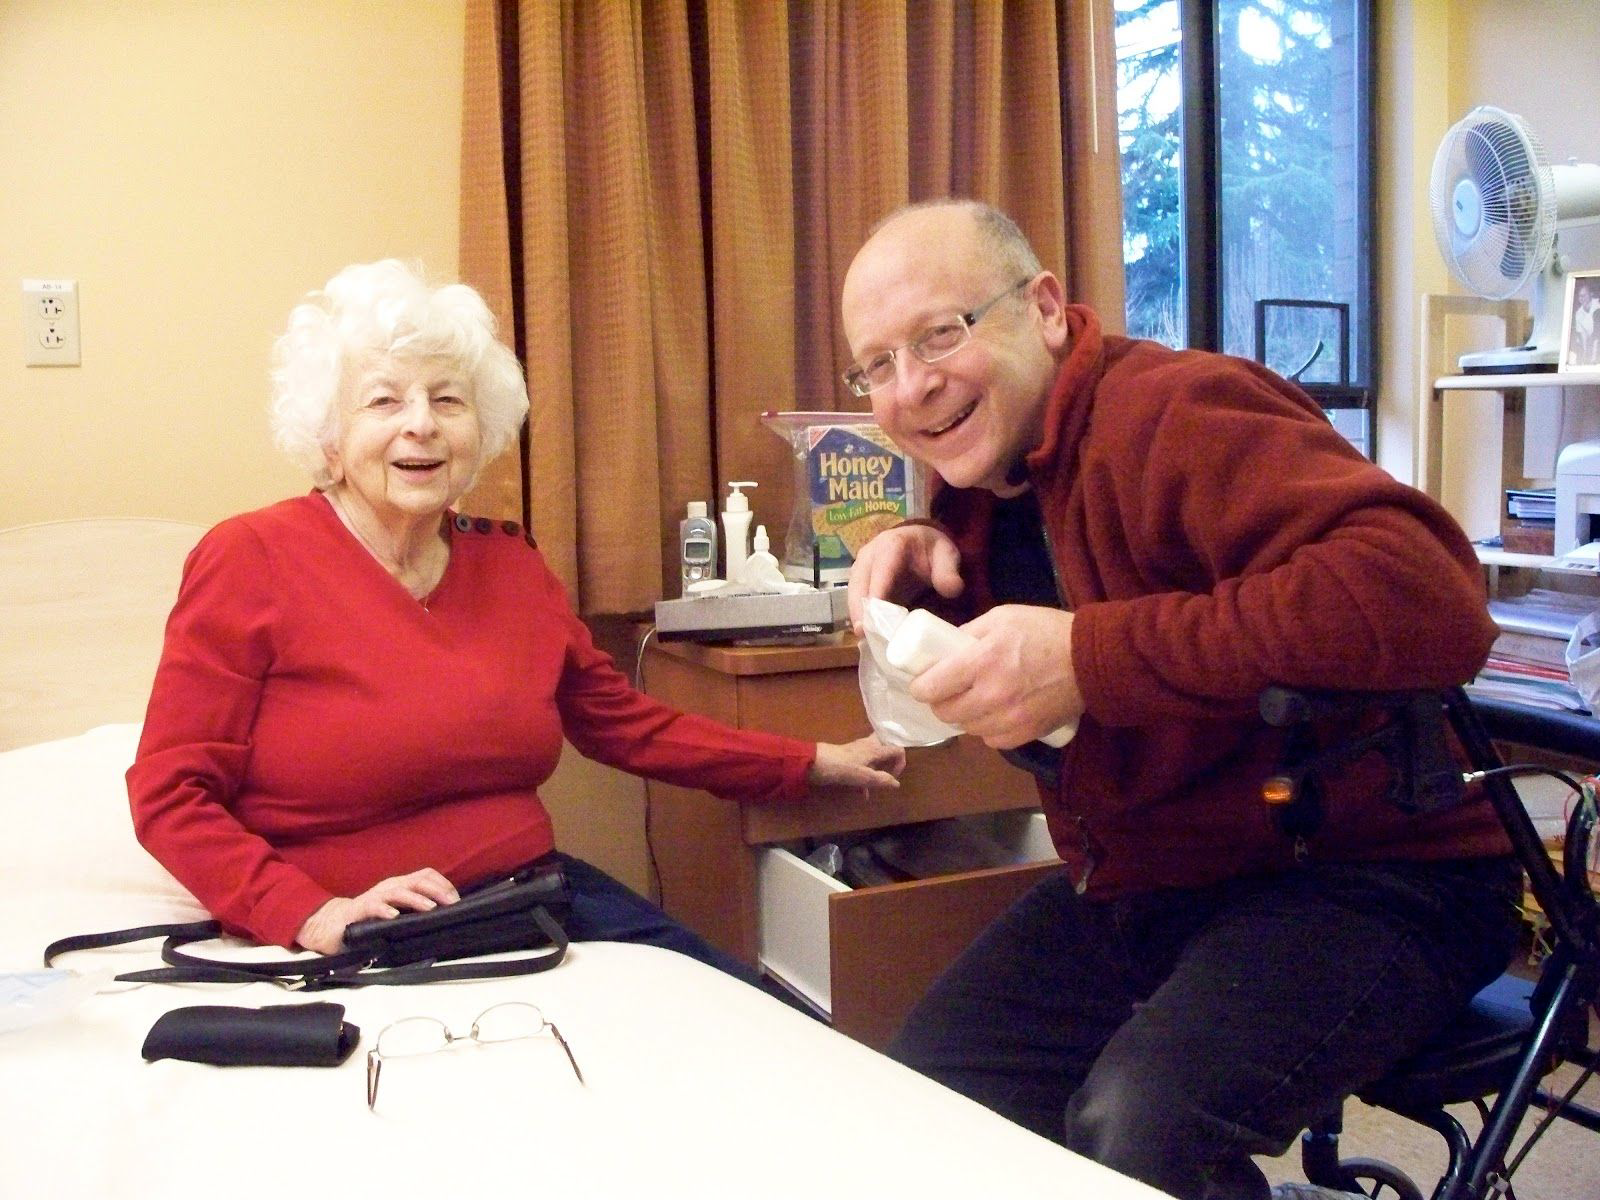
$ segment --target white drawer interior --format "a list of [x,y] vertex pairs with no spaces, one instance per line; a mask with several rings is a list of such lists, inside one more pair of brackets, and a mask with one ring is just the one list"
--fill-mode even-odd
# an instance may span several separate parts
[[[786,847],[774,846],[764,849],[758,857],[759,959],[761,967],[825,1014],[832,1014],[831,957],[828,896],[851,890],[848,884],[817,868]],[[893,848],[903,861],[930,868],[918,877],[933,877],[946,872],[1048,861],[1057,857],[1041,812],[1032,809],[945,819],[896,831]],[[970,860],[975,845],[982,850],[981,861]]]

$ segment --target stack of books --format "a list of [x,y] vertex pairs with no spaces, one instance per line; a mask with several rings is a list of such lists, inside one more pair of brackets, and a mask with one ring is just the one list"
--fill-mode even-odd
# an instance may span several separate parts
[[1506,494],[1506,512],[1502,527],[1501,535],[1503,548],[1512,552],[1549,555],[1554,553],[1555,488],[1536,489],[1507,489]]
[[1584,617],[1600,608],[1600,598],[1537,588],[1520,597],[1490,600],[1489,610],[1500,630],[1485,666],[1468,690],[1474,693],[1544,707],[1587,713],[1589,707],[1571,685],[1564,654],[1576,624]]

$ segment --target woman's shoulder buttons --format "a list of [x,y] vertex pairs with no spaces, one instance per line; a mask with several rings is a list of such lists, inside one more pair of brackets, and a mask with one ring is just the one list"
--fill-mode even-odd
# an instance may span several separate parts
[[503,535],[520,538],[536,548],[537,544],[531,532],[525,530],[519,522],[505,518],[497,522],[486,517],[471,518],[467,517],[457,517],[457,527],[482,533],[488,533],[497,528]]
[[457,514],[453,520],[454,528],[458,531],[463,533],[472,531],[473,527],[473,519],[463,514]]

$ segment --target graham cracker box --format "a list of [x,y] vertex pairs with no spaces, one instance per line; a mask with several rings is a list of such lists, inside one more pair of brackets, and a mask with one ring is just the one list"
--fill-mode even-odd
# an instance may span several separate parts
[[795,510],[791,513],[781,561],[789,579],[826,584],[844,584],[858,552],[872,536],[907,519],[927,516],[925,469],[898,450],[869,414],[791,411],[763,413],[762,422],[789,443],[794,470]]

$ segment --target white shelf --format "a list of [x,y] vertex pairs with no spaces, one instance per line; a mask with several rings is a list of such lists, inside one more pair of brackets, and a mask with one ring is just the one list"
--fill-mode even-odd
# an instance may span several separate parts
[[1600,386],[1600,370],[1586,371],[1511,373],[1498,374],[1492,373],[1446,376],[1435,379],[1433,385],[1437,391],[1459,390],[1490,391],[1547,387]]
[[1596,567],[1583,565],[1561,565],[1559,558],[1552,556],[1509,552],[1504,550],[1474,546],[1479,562],[1486,566],[1538,569],[1565,574],[1589,576],[1594,577],[1597,573]]
[[1480,563],[1485,565],[1537,569],[1551,569],[1556,561],[1554,556],[1510,552],[1499,549],[1476,546],[1475,550]]

